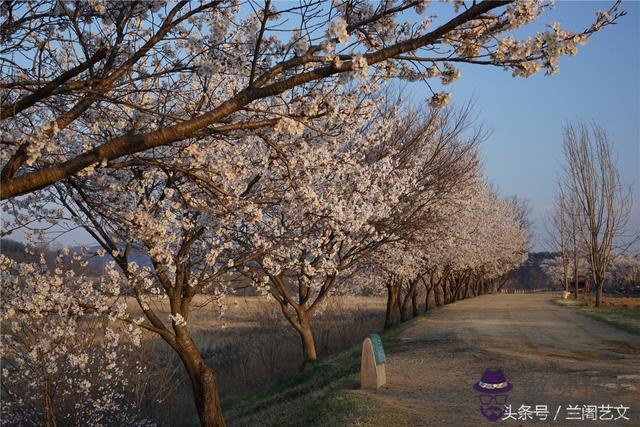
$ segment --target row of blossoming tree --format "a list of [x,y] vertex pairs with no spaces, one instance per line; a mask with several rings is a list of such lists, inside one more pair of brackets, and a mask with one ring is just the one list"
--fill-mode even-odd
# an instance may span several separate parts
[[[46,263],[21,265],[2,258],[4,341],[3,400],[12,421],[52,425],[79,422],[122,423],[126,410],[111,418],[123,397],[115,390],[127,382],[115,350],[135,342],[140,329],[156,334],[180,357],[192,386],[194,400],[202,426],[224,426],[215,373],[206,365],[189,328],[190,311],[199,294],[222,304],[229,289],[224,278],[231,270],[246,275],[258,292],[276,301],[289,323],[300,335],[306,360],[316,360],[312,329],[313,316],[335,293],[375,283],[390,290],[389,324],[395,322],[420,283],[447,301],[484,292],[487,284],[520,262],[526,251],[526,235],[513,207],[488,188],[480,173],[476,147],[483,133],[472,132],[468,108],[457,112],[445,109],[451,95],[433,87],[450,84],[460,76],[459,63],[511,69],[514,76],[527,77],[542,69],[555,74],[560,55],[572,55],[590,36],[623,15],[616,2],[578,33],[563,29],[556,23],[522,40],[512,33],[541,16],[551,5],[541,1],[456,2],[429,7],[429,1],[308,1],[282,4],[233,1],[124,2],[95,0],[84,2],[47,1],[2,3],[1,186],[5,231],[72,222],[87,231],[113,260],[97,282],[66,268],[47,269]],[[391,79],[424,82],[429,107],[413,108],[389,95]],[[104,326],[104,334],[75,354],[68,337],[84,340],[83,331],[91,320]],[[91,369],[106,373],[111,382],[93,383],[64,374]],[[151,265],[141,267],[130,259],[133,251],[146,253]],[[71,254],[81,266],[92,254]],[[131,298],[139,305],[137,311],[127,308]]]

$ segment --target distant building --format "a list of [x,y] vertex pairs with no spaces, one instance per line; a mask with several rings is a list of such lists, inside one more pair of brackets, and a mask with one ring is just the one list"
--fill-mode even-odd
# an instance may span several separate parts
[[[578,291],[582,290],[585,295],[590,293],[590,289],[588,277],[580,275],[579,274],[577,283]],[[576,282],[573,278],[569,283],[569,291],[574,291],[576,288]]]

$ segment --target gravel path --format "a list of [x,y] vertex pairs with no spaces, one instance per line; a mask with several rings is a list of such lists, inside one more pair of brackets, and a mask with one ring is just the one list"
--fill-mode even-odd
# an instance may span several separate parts
[[[407,415],[411,425],[420,426],[446,425],[451,426],[493,425],[480,414],[478,393],[471,388],[486,368],[502,368],[514,388],[509,392],[513,413],[522,406],[546,405],[550,414],[545,422],[533,413],[533,420],[508,419],[500,423],[507,425],[640,425],[640,337],[627,333],[554,304],[550,294],[501,295],[489,295],[458,302],[436,312],[401,335],[400,343],[387,358],[387,386],[375,392],[361,391],[386,406],[391,406]],[[567,410],[569,405],[581,407],[576,417],[582,417],[582,405],[606,405],[631,407],[625,414],[629,421],[620,418],[616,421],[568,420],[573,414]],[[619,417],[618,410],[612,409],[611,417]],[[597,416],[609,417],[598,408],[600,412]]]

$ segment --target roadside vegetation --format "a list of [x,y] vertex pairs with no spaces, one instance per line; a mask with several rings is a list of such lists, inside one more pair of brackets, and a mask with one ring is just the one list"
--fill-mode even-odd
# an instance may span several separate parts
[[[223,410],[230,426],[248,426],[253,425],[272,426],[296,426],[303,425],[326,426],[351,425],[403,425],[407,423],[406,416],[398,409],[385,404],[359,389],[360,356],[361,346],[358,344],[346,350],[323,359],[304,370],[291,375],[266,387],[223,401]],[[430,314],[441,308],[434,308],[428,312],[381,333],[385,352],[391,354],[400,342],[399,337],[402,332],[418,324],[427,321]]]
[[640,335],[640,298],[628,298],[604,297],[603,304],[599,308],[595,306],[594,298],[592,297],[583,300],[567,299],[556,299],[555,302],[563,306],[572,308],[585,315],[609,324],[613,326],[631,333]]

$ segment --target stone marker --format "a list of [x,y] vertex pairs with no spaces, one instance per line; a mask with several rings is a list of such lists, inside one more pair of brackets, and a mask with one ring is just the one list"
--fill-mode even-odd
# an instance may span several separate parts
[[361,388],[366,389],[377,389],[386,383],[386,377],[385,364],[386,360],[380,336],[376,334],[370,334],[363,342],[361,360],[361,367],[360,378]]

